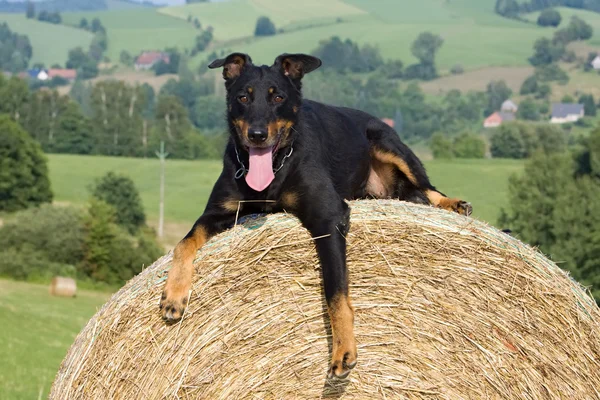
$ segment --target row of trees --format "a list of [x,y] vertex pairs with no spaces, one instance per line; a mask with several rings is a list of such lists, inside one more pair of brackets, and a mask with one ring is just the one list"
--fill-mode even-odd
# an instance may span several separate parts
[[600,12],[600,4],[595,0],[532,0],[528,1],[512,0],[496,0],[495,8],[495,12],[503,16],[510,18],[518,18],[520,13],[527,13],[561,6]]
[[595,299],[600,300],[600,129],[597,128],[572,151],[552,152],[539,151],[526,163],[524,174],[509,178],[509,207],[501,213],[499,225],[509,227],[520,238],[551,256],[564,269],[568,270],[577,281],[590,287]]
[[574,58],[572,54],[566,51],[566,46],[571,42],[579,40],[588,40],[593,34],[593,27],[580,18],[573,16],[568,26],[555,32],[552,40],[545,38],[538,39],[534,44],[534,52],[533,56],[529,58],[529,62],[534,66],[547,65],[561,60],[572,61]]
[[28,36],[18,34],[13,32],[5,22],[0,25],[0,69],[14,73],[22,71],[26,69],[33,54],[33,50]]
[[443,43],[443,39],[439,36],[428,32],[422,32],[411,45],[411,52],[420,62],[409,66],[405,70],[402,62],[398,60],[385,62],[378,48],[368,44],[361,46],[349,39],[343,40],[336,36],[320,42],[318,47],[312,53],[323,61],[324,67],[333,69],[339,72],[352,72],[356,73],[371,72],[380,69],[386,77],[394,79],[411,79],[430,80],[436,78],[438,74],[435,62],[436,55]]

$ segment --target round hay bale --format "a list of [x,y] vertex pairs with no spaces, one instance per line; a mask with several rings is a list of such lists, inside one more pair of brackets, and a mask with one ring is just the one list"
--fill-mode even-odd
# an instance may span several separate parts
[[57,276],[52,279],[49,289],[49,294],[54,296],[69,297],[75,297],[77,288],[75,279],[70,278]]
[[312,239],[296,218],[283,214],[249,217],[243,224],[214,238],[196,255],[196,271],[188,308],[181,322],[168,327],[161,319],[157,305],[172,257],[169,253],[126,284],[86,325],[62,363],[52,389],[50,399],[310,399],[326,397],[349,399],[591,399],[600,397],[600,311],[589,295],[552,262],[527,245],[479,221],[428,207],[394,201],[361,201],[352,203],[352,223],[348,238],[348,256],[359,362],[346,381],[326,379],[330,347],[319,265]]

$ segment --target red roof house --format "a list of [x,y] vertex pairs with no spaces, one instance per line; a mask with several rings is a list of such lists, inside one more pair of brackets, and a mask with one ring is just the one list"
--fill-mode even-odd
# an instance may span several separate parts
[[77,71],[74,69],[52,69],[52,68],[48,70],[48,75],[49,79],[51,79],[55,77],[60,77],[67,80],[71,81],[76,79],[77,77]]
[[502,112],[495,112],[487,117],[484,121],[484,128],[491,128],[500,126],[504,122],[514,121],[516,116],[512,113]]
[[146,70],[151,69],[154,65],[160,61],[163,61],[168,64],[170,61],[169,55],[167,53],[154,51],[144,52],[138,56],[135,62],[135,70]]
[[382,121],[391,127],[394,128],[395,124],[395,121],[393,119],[387,118],[382,118]]

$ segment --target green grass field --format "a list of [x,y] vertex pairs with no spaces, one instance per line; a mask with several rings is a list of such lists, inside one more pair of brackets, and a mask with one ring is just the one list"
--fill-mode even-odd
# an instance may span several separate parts
[[[248,52],[260,63],[272,62],[275,56],[283,52],[310,52],[323,40],[335,35],[362,43],[376,44],[386,59],[402,59],[406,64],[416,61],[410,51],[410,46],[420,32],[429,31],[440,34],[445,41],[437,60],[439,66],[445,70],[458,63],[469,69],[486,66],[526,65],[534,41],[544,34],[544,30],[534,25],[503,18],[493,13],[494,0],[424,0],[417,2],[404,2],[385,0],[375,2],[368,0],[349,0],[345,2],[366,13],[362,14],[355,13],[342,18],[342,23],[333,23],[259,39],[247,37],[252,34],[252,20],[256,13],[251,13],[246,26],[237,25],[233,28],[226,24],[229,19],[220,12],[227,10],[219,3],[162,9],[161,12],[182,16],[212,7],[212,13],[215,17],[215,34],[217,38],[225,28],[229,41],[237,36],[237,41],[222,44],[219,48]],[[258,2],[251,0],[240,0],[228,4],[244,10],[259,8]],[[284,28],[290,20],[274,18],[275,25]],[[260,8],[259,15],[272,15],[273,9]],[[200,54],[195,61],[206,59],[206,54]]]
[[88,12],[62,13],[64,23],[77,26],[82,18],[87,18],[89,22],[95,17],[99,18],[107,30],[109,43],[106,55],[113,61],[118,61],[121,50],[127,50],[134,56],[145,50],[161,50],[167,47],[191,48],[198,31],[185,21],[158,13],[155,8],[141,8]]
[[[56,202],[84,203],[89,196],[88,187],[93,180],[111,170],[123,172],[132,177],[140,191],[145,210],[150,219],[156,219],[158,212],[159,164],[158,159],[137,159],[112,157],[60,155],[49,155],[50,176]],[[495,223],[500,207],[505,206],[507,185],[509,175],[522,169],[522,162],[510,160],[432,160],[425,163],[433,183],[442,191],[449,195],[463,198],[473,203],[475,216],[491,223]],[[221,161],[196,161],[168,160],[166,166],[165,219],[170,222],[190,225],[202,212],[213,185],[221,169]]]
[[0,280],[0,361],[0,397],[4,400],[26,400],[47,398],[50,387],[61,362],[76,336],[93,314],[109,297],[108,293],[80,291],[76,298],[57,298],[49,295],[47,286],[12,281]]
[[33,49],[33,53],[30,65],[39,62],[43,63],[48,67],[55,63],[57,63],[64,66],[69,50],[79,46],[87,49],[92,39],[92,34],[66,26],[40,22],[36,20],[27,19],[24,15],[18,14],[0,14],[0,22],[6,22],[12,31],[21,34],[26,34],[29,38]]

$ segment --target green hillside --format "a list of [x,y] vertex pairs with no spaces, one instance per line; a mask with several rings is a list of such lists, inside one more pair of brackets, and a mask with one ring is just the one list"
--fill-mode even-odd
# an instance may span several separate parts
[[77,26],[82,18],[87,18],[89,22],[94,18],[99,18],[107,30],[109,43],[106,55],[114,61],[118,61],[121,50],[126,50],[135,55],[144,50],[161,49],[172,46],[182,49],[193,45],[195,36],[199,32],[185,21],[158,13],[155,8],[144,8],[140,8],[110,11],[62,13],[64,23]]
[[[287,26],[293,22],[296,28],[313,20],[299,11],[293,13],[294,20],[280,10],[300,3],[287,0],[276,2],[269,0],[239,0],[228,3],[211,3],[161,9],[160,12],[184,18],[190,15],[215,28],[215,38],[226,41],[215,46],[229,50],[243,50],[253,55],[256,60],[267,63],[282,52],[311,51],[318,45],[319,41],[335,35],[362,43],[376,44],[381,50],[385,58],[402,60],[408,63],[415,61],[410,51],[411,42],[423,31],[431,31],[439,34],[446,40],[437,60],[442,69],[448,69],[458,62],[468,69],[490,65],[526,65],[534,41],[545,33],[537,26],[503,18],[493,12],[494,0],[424,0],[416,2],[349,0],[344,3],[339,2],[316,2],[308,8],[320,10],[320,18],[315,21],[313,27],[300,30],[290,30]],[[257,39],[252,37],[255,19],[260,15],[271,16],[277,28],[283,28],[285,32],[271,37]],[[231,18],[235,9],[246,17],[233,22]],[[342,20],[332,19],[338,6],[337,14]],[[200,54],[197,59],[204,59],[207,55]],[[273,4],[281,5],[276,9]],[[324,3],[328,7],[318,5]]]
[[0,14],[0,22],[6,22],[12,31],[21,34],[27,35],[30,39],[33,50],[33,55],[30,64],[41,62],[48,66],[57,63],[63,65],[67,59],[68,51],[73,48],[80,46],[87,49],[92,39],[92,34],[66,26],[40,22],[36,20],[28,19],[23,15],[19,14]]
[[[50,176],[56,202],[84,203],[89,197],[88,186],[93,180],[111,170],[124,172],[131,176],[140,191],[146,212],[151,219],[156,219],[158,211],[159,163],[157,159],[136,159],[120,157],[81,156],[63,155],[49,155]],[[522,169],[522,162],[515,160],[432,160],[425,163],[433,183],[442,191],[454,197],[460,197],[472,202],[477,217],[492,223],[496,221],[500,207],[506,206],[506,193],[509,175]],[[166,167],[166,183],[165,216],[167,221],[191,224],[203,211],[209,194],[221,170],[221,161],[198,161],[168,160]]]

